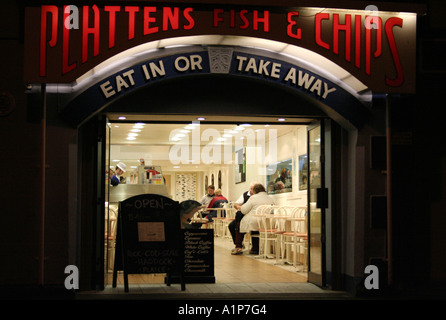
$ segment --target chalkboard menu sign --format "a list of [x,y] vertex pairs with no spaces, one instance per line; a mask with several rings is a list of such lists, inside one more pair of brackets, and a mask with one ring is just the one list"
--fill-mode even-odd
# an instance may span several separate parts
[[[183,229],[184,251],[184,276],[186,283],[215,283],[214,266],[214,236],[213,229]],[[181,280],[178,274],[173,274],[171,278],[171,282],[177,282]]]
[[179,203],[161,195],[151,194],[144,194],[129,198],[119,203],[118,224],[114,271],[113,272],[113,287],[116,287],[117,270],[123,270],[125,291],[128,292],[128,274],[167,273],[167,285],[170,285],[170,274],[180,275],[182,290],[185,290],[184,271],[184,240],[180,222]]

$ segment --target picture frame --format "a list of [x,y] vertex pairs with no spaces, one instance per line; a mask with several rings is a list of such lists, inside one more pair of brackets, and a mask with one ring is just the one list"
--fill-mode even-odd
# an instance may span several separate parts
[[235,165],[234,169],[235,173],[235,182],[236,184],[245,182],[246,180],[246,147],[239,147],[241,148],[235,150]]

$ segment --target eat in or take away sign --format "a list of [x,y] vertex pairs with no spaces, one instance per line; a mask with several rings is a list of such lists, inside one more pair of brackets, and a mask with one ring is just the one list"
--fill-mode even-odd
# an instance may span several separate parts
[[109,4],[70,5],[45,5],[26,8],[25,51],[38,53],[25,56],[25,81],[29,83],[71,83],[100,63],[128,49],[148,42],[175,37],[209,35],[245,36],[272,40],[305,48],[325,57],[347,70],[375,92],[411,93],[415,91],[415,62],[416,14],[409,13],[296,7],[290,8],[234,5],[170,3],[169,4],[145,2],[128,4],[114,1]]

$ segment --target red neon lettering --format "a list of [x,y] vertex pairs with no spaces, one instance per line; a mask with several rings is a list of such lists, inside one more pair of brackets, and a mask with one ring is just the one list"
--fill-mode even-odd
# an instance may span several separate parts
[[179,27],[179,8],[177,7],[173,8],[173,12],[172,13],[172,8],[168,7],[164,7],[163,10],[163,26],[162,30],[164,31],[168,30],[168,26],[169,22],[171,26],[173,30],[177,30]]
[[219,22],[222,22],[224,19],[219,16],[220,14],[224,12],[224,10],[222,9],[214,9],[213,20],[213,25],[214,27],[218,27]]
[[89,7],[84,5],[83,10],[83,19],[82,42],[82,63],[86,62],[88,59],[88,37],[91,33],[94,37],[94,48],[93,52],[96,57],[99,53],[99,47],[100,25],[100,13],[98,8],[95,4],[92,7],[94,15],[93,27],[89,27]]
[[76,68],[76,63],[69,65],[69,29],[65,26],[65,22],[66,22],[70,15],[70,11],[69,6],[64,6],[63,22],[63,41],[62,39],[63,45],[62,67],[62,74],[66,74],[67,73],[75,68]]
[[249,21],[246,16],[247,12],[249,11],[247,10],[241,10],[240,13],[240,17],[244,23],[244,24],[240,26],[240,29],[247,29],[249,26]]
[[189,8],[191,7],[184,9],[184,13],[183,11],[184,16],[189,23],[190,24],[185,25],[184,28],[185,30],[189,30],[193,28],[195,25],[195,21],[191,15],[192,11],[193,13],[193,8]]
[[396,70],[397,75],[395,79],[391,79],[386,76],[385,80],[387,85],[394,86],[398,86],[402,84],[404,80],[403,72],[400,60],[398,53],[393,32],[393,27],[396,26],[402,27],[403,23],[403,19],[396,17],[392,17],[387,20],[385,24],[385,28],[386,34],[388,40]]
[[294,15],[295,16],[297,16],[300,14],[297,12],[288,12],[287,19],[288,24],[287,27],[287,35],[290,37],[298,39],[301,39],[301,28],[296,28],[296,32],[294,34],[293,30],[293,27],[297,25],[297,21],[293,20]]
[[235,28],[235,10],[231,9],[230,12],[230,26],[231,28]]
[[156,22],[156,18],[154,17],[150,17],[150,13],[156,13],[157,10],[156,7],[144,7],[144,35],[155,33],[159,31],[159,27],[149,27],[150,23],[155,22]]
[[347,14],[345,16],[345,24],[340,24],[339,21],[339,14],[334,14],[333,17],[333,51],[335,54],[339,54],[339,31],[345,31],[345,59],[348,61],[352,60],[351,59],[351,15]]
[[258,27],[259,23],[263,23],[264,27],[264,32],[269,32],[269,11],[264,11],[263,16],[263,18],[259,18],[258,11],[256,10],[254,10],[253,21],[253,28],[254,30],[258,30]]
[[360,68],[360,54],[361,44],[361,28],[362,22],[361,17],[360,15],[356,15],[355,18],[355,66],[358,68]]
[[327,13],[317,13],[315,17],[315,40],[318,45],[326,49],[329,49],[330,47],[328,43],[324,42],[321,38],[321,21],[324,20],[328,20],[329,18],[329,14]]
[[120,6],[104,6],[104,11],[109,12],[109,48],[111,48],[115,46],[115,37],[116,17],[116,12],[120,12]]
[[366,49],[365,47],[366,53],[366,74],[370,75],[371,71],[371,34],[372,30],[376,30],[376,49],[373,56],[377,57],[381,55],[382,49],[382,19],[379,17],[374,17],[373,20],[375,24],[376,22],[377,28],[378,29],[375,29],[371,28],[371,23],[370,25],[369,18],[371,17],[366,17],[366,31],[365,39],[366,43]]
[[46,50],[47,42],[46,44],[47,34],[47,14],[50,13],[51,15],[51,38],[48,43],[50,47],[54,47],[57,43],[57,36],[58,14],[58,7],[51,5],[43,5],[41,9],[41,19],[40,54],[40,76],[46,76]]
[[128,19],[129,23],[128,30],[128,38],[129,40],[134,38],[135,34],[135,16],[136,12],[139,12],[139,7],[133,6],[126,6],[125,9],[126,12],[128,12]]

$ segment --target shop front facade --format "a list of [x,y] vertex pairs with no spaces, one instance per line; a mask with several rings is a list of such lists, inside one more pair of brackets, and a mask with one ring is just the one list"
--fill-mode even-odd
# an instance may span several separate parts
[[[258,125],[284,118],[290,124],[305,126],[309,138],[317,129],[320,135],[314,160],[320,167],[320,183],[313,196],[309,191],[305,200],[309,215],[318,219],[319,232],[313,233],[312,244],[321,248],[318,265],[309,260],[308,281],[324,287],[356,293],[368,291],[363,285],[370,265],[378,267],[380,288],[390,287],[401,280],[408,251],[401,250],[399,216],[401,201],[393,195],[394,185],[400,186],[402,178],[393,178],[393,171],[398,176],[399,165],[392,157],[392,145],[405,146],[405,132],[391,134],[394,112],[416,93],[416,68],[417,22],[425,7],[414,5],[404,11],[397,5],[375,9],[350,4],[345,7],[312,6],[304,5],[297,7],[281,2],[271,5],[252,3],[221,4],[217,0],[192,3],[181,1],[167,5],[160,1],[131,3],[102,1],[95,4],[88,3],[28,6],[24,8],[24,52],[37,52],[24,58],[24,79],[27,86],[28,111],[31,116],[37,109],[41,120],[42,164],[57,160],[58,164],[41,166],[39,183],[41,208],[35,222],[42,227],[35,231],[39,245],[30,250],[37,254],[38,283],[63,284],[63,267],[70,265],[78,266],[80,276],[80,290],[103,289],[107,284],[104,243],[107,158],[108,146],[108,123],[189,123],[204,116],[210,124],[241,124],[241,118]],[[291,155],[292,160],[306,153],[311,158],[310,139],[305,150]]]

